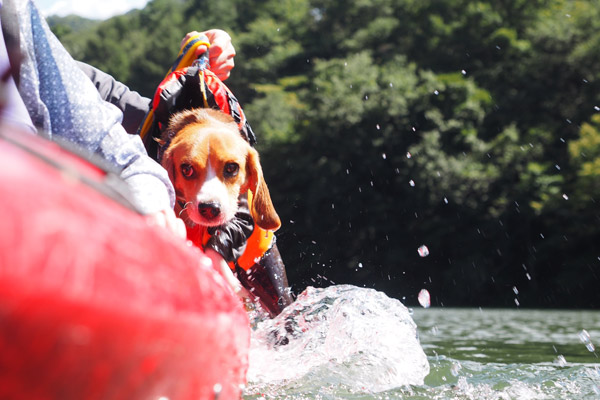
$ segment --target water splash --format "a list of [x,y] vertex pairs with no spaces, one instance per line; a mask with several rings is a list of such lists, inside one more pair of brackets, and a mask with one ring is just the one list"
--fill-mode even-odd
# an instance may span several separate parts
[[259,323],[252,336],[249,364],[247,393],[259,393],[284,381],[288,385],[293,382],[310,380],[311,385],[323,386],[340,385],[352,390],[374,393],[410,385],[421,385],[429,371],[429,364],[417,338],[416,327],[407,308],[398,301],[372,289],[360,288],[348,285],[339,285],[323,289],[307,288],[292,305],[288,307],[276,318]]
[[584,329],[579,333],[579,335],[580,341],[585,345],[588,350],[588,351],[593,352],[595,351],[595,347],[591,339],[591,337],[589,333]]
[[554,363],[561,367],[566,367],[568,364],[564,356],[562,355],[558,355],[556,359],[555,358]]
[[427,289],[422,289],[418,294],[417,298],[420,305],[424,308],[429,308],[431,304],[430,295],[430,294]]

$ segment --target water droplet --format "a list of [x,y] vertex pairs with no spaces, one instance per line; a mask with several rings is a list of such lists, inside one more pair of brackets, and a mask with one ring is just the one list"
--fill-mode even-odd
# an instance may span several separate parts
[[560,365],[558,366],[563,367],[567,366],[567,362],[564,356],[562,355],[558,355],[558,356],[554,361],[554,363]]
[[381,129],[379,124],[377,124],[376,127],[377,130],[380,130]]
[[579,335],[580,341],[585,345],[587,349],[591,352],[595,351],[595,347],[591,340],[591,338],[588,332],[584,329],[579,333]]
[[445,204],[448,204],[449,202],[447,198],[445,196],[444,199],[443,198]]
[[416,132],[416,128],[414,127],[412,127],[413,132]]
[[409,184],[411,187],[415,187],[415,183],[412,179],[411,181],[410,179]]
[[461,71],[462,75],[466,75],[467,74],[466,70],[462,69],[464,70]]
[[439,91],[437,90],[435,90],[434,93],[436,96],[439,95]]
[[460,371],[462,368],[461,364],[457,362],[456,362],[454,363],[453,363],[450,370],[453,376],[458,376]]
[[418,253],[420,257],[427,257],[430,253],[428,247],[425,245],[421,245],[418,249]]
[[596,111],[600,111],[600,107],[596,106],[594,106],[594,110]]
[[560,171],[561,169],[561,167],[560,166],[556,164],[555,167],[556,169]]
[[393,83],[390,82],[389,85],[391,87],[393,87]]
[[531,281],[532,278],[531,277],[529,273],[526,273],[526,276],[529,281]]
[[363,265],[360,261],[358,264],[358,268],[363,268]]
[[408,159],[412,158],[412,156],[410,152],[408,152],[407,151],[406,156]]
[[565,200],[569,200],[569,198],[567,194],[563,194],[562,196]]
[[593,343],[590,343],[586,345],[587,350],[590,352],[594,352],[595,351],[595,347]]
[[382,158],[385,160],[387,157],[386,153],[382,153]]
[[211,268],[213,267],[213,264],[210,258],[206,257],[204,257],[201,259],[201,263],[204,267]]
[[517,295],[519,294],[519,292],[516,286],[512,286],[514,287],[512,288],[513,292]]
[[369,99],[367,94],[366,96],[365,94],[364,99],[364,100],[368,100]]
[[430,295],[429,293],[426,289],[422,289],[418,294],[418,300],[420,305],[424,308],[429,308],[430,306]]
[[213,391],[215,395],[219,395],[221,393],[222,389],[222,385],[220,383],[216,383],[213,387]]
[[520,304],[518,300],[518,299],[515,298],[514,301],[516,305],[516,306],[520,306]]

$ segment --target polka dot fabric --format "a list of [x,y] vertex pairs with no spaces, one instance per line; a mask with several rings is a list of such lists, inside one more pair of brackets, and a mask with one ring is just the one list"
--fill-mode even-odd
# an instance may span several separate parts
[[121,125],[122,113],[118,108],[102,99],[91,81],[78,67],[76,63],[53,34],[32,0],[15,0],[19,21],[21,51],[24,57],[20,71],[20,84],[19,91],[33,122],[38,130],[38,134],[51,138],[62,138],[74,143],[89,151],[100,155],[122,170],[121,176],[131,189],[133,202],[144,213],[153,213],[173,206],[174,192],[167,175],[163,168],[148,157],[141,140],[137,135],[128,135]]

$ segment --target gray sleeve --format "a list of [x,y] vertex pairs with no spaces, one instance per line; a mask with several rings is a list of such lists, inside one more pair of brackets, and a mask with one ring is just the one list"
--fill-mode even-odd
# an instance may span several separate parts
[[[102,98],[97,88],[52,33],[34,2],[16,2],[20,25],[19,40],[22,57],[20,73],[19,92],[38,134],[48,138],[60,138],[75,144],[87,151],[98,154],[121,171],[120,175],[128,185],[132,194],[132,201],[142,213],[149,214],[173,207],[175,197],[173,188],[166,171],[148,156],[139,136],[127,134],[122,123],[123,114],[114,103],[127,105],[129,96],[137,97],[123,85],[101,86],[105,96],[112,97],[112,104]],[[143,106],[138,102],[138,110]]]
[[103,100],[107,101],[116,106],[123,112],[123,120],[122,124],[126,131],[131,134],[135,134],[144,118],[151,106],[151,99],[140,95],[138,92],[130,90],[126,85],[114,79],[112,76],[85,63],[77,61],[78,66],[92,82],[98,91]]
[[102,137],[96,152],[101,154],[106,160],[122,169],[120,176],[126,182],[131,194],[131,200],[139,211],[145,214],[151,214],[166,209],[172,209],[175,201],[175,193],[166,170],[147,155],[141,139],[138,135],[127,135],[118,123],[111,127],[106,135]]

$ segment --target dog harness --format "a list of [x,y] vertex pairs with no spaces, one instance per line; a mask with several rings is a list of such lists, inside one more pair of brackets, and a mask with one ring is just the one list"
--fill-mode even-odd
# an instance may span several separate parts
[[[256,142],[256,138],[237,99],[229,89],[213,72],[208,69],[208,50],[196,59],[195,52],[198,46],[204,45],[210,48],[210,44],[206,35],[198,34],[188,39],[181,48],[177,58],[163,80],[158,87],[153,98],[152,107],[146,116],[138,132],[142,139],[150,156],[160,162],[164,151],[169,145],[168,137],[166,143],[159,145],[158,140],[168,125],[170,118],[174,113],[188,109],[199,108],[211,108],[220,110],[232,116],[239,128],[241,136],[253,147]],[[229,266],[235,271],[236,265],[246,271],[250,268],[270,250],[274,242],[274,236],[273,232],[262,229],[255,224],[253,232],[247,240],[246,247],[241,256],[235,262],[230,262]],[[204,248],[212,234],[202,226],[188,227],[188,238],[199,247]],[[252,193],[248,191],[248,204],[252,203]]]

